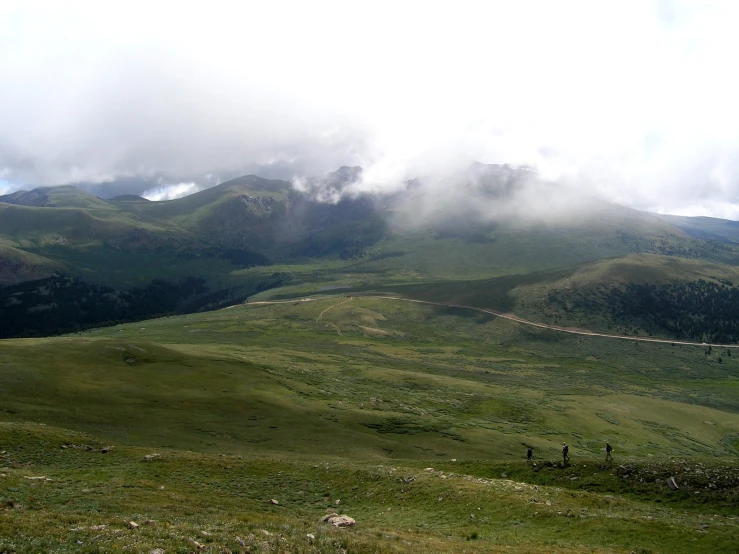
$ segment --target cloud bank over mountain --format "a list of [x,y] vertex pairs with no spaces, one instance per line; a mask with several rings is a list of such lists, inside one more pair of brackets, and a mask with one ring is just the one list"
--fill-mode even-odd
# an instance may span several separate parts
[[194,7],[165,2],[94,3],[10,2],[0,4],[0,186],[7,191],[22,187],[83,182],[103,195],[148,193],[163,198],[209,186],[248,172],[277,179],[319,175],[343,166],[363,166],[362,190],[391,190],[412,177],[431,179],[467,169],[471,161],[532,166],[545,178],[634,207],[676,213],[739,217],[739,111],[734,108],[739,89],[732,62],[739,43],[734,27],[739,8],[734,2],[545,2],[365,3],[329,2],[211,3]]

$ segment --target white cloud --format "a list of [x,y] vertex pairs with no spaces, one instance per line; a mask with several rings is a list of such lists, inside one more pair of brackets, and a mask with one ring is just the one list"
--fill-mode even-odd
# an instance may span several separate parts
[[183,183],[159,186],[148,190],[143,193],[142,197],[152,201],[160,201],[177,199],[194,193],[199,191],[200,189],[195,183],[191,182],[189,183]]
[[739,205],[739,111],[734,108],[739,89],[733,58],[739,47],[739,4],[732,2],[611,2],[530,0],[521,2],[338,2],[213,2],[191,6],[166,2],[130,2],[116,6],[98,2],[1,4],[0,15],[0,73],[4,75],[0,101],[0,169],[10,182],[42,184],[164,175],[170,182],[199,182],[206,173],[232,174],[251,164],[285,164],[301,175],[329,171],[343,164],[365,166],[365,186],[376,187],[418,174],[447,173],[472,161],[535,165],[544,176],[561,179],[633,206],[677,211],[699,206]]

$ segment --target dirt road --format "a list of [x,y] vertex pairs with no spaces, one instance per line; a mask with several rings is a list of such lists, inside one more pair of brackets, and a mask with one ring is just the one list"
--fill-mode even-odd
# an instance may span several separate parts
[[[473,310],[516,322],[520,324],[558,332],[584,336],[597,337],[620,340],[669,344],[706,347],[707,346],[726,348],[739,348],[739,344],[721,344],[641,337],[628,336],[594,332],[589,330],[575,329],[540,323],[530,321],[512,314],[499,312],[493,310],[471,306],[441,303],[394,296],[369,296],[351,296],[346,302],[355,298],[380,299],[410,302],[442,307]],[[247,305],[268,304],[276,304],[318,301],[326,298],[316,298],[307,297],[298,299],[282,301],[266,301],[252,302]],[[340,304],[335,304],[323,311],[317,320],[328,310]]]

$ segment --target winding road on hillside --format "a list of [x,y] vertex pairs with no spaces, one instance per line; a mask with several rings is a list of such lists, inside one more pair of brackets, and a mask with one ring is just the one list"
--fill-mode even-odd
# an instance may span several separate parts
[[[346,300],[332,305],[322,311],[316,321],[320,320],[324,313],[331,309],[354,299],[380,299],[410,302],[442,307],[477,311],[515,322],[520,324],[563,333],[585,336],[606,338],[620,340],[704,347],[708,346],[723,348],[739,348],[739,344],[721,344],[641,337],[628,336],[594,332],[587,330],[562,327],[543,323],[533,322],[509,313],[498,312],[493,310],[471,306],[455,304],[450,304],[393,296],[368,296],[351,296]],[[250,302],[244,305],[254,305],[283,304],[301,302],[310,302],[322,300],[326,300],[326,298],[303,297],[298,299],[275,301],[262,301]]]

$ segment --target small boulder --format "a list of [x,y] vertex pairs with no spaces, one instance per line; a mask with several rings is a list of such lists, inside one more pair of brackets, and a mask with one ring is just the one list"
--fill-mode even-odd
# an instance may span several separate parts
[[676,483],[675,478],[671,476],[667,481],[668,486],[673,490],[678,490],[679,488],[678,484]]
[[356,521],[352,518],[346,515],[341,515],[334,513],[325,516],[319,521],[323,523],[328,523],[337,527],[349,527],[355,525]]
[[273,505],[277,505],[279,504],[278,500],[274,499],[272,499],[268,502]]
[[165,554],[165,550],[161,548],[157,548],[150,551],[149,554]]
[[128,524],[129,528],[133,529],[137,529],[139,526],[139,524],[133,521],[129,521]]
[[154,454],[149,454],[144,456],[144,461],[149,462],[150,462],[156,459],[156,458],[160,456],[159,454],[153,453]]
[[105,454],[109,452],[113,449],[113,446],[106,446],[101,449],[101,453]]

